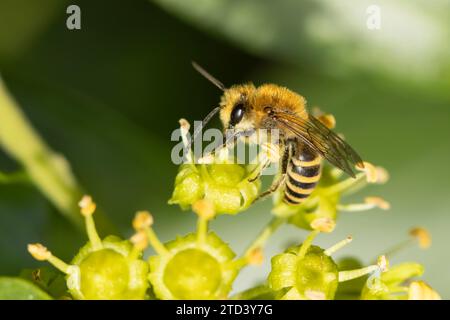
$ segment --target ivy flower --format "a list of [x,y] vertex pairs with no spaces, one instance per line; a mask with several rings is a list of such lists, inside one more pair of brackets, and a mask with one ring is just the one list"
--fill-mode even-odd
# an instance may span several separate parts
[[146,246],[146,240],[134,235],[131,241],[121,239],[115,236],[109,236],[101,240],[97,233],[92,215],[95,211],[96,205],[89,196],[85,196],[80,202],[81,212],[84,217],[89,241],[79,251],[70,264],[67,264],[52,254],[47,248],[40,244],[28,244],[28,250],[35,259],[48,262],[65,274],[68,290],[74,299],[99,299],[103,300],[114,299],[144,299],[148,286],[147,274],[148,266],[146,262],[140,259]]
[[230,291],[234,280],[240,269],[252,261],[244,258],[234,260],[235,254],[230,247],[213,232],[208,232],[208,223],[216,214],[213,202],[202,199],[193,204],[193,209],[198,215],[197,231],[163,244],[158,240],[151,227],[146,228],[149,241],[158,254],[149,258],[150,269],[149,278],[156,297],[160,299],[225,299]]
[[[171,198],[168,204],[177,204],[183,209],[189,209],[197,200],[205,199],[209,201],[214,205],[214,209],[217,214],[235,214],[248,208],[259,194],[260,183],[259,177],[255,176],[257,170],[254,166],[237,164],[233,159],[229,158],[226,147],[221,150],[205,163],[195,163],[191,150],[189,150],[188,158],[188,162],[180,166],[178,173],[175,180],[175,187]],[[188,140],[187,135],[189,131],[189,124],[186,120],[182,119],[180,123],[183,140],[187,148]]]
[[340,271],[332,256],[337,251],[352,241],[351,237],[346,238],[328,249],[323,249],[312,244],[315,237],[322,231],[328,231],[330,225],[315,221],[314,220],[315,230],[311,232],[301,245],[288,248],[284,253],[274,256],[271,262],[272,268],[268,278],[268,282],[269,286],[273,291],[277,292],[278,298],[292,300],[327,300],[334,299],[338,286],[339,282],[347,281],[373,272],[385,268],[382,257],[378,264],[367,267],[354,270]]

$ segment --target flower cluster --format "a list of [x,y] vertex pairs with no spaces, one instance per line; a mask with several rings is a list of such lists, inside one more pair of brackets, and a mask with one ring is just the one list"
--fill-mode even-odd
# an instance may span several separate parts
[[[93,217],[96,205],[88,195],[78,203],[85,222],[88,241],[75,256],[70,264],[65,263],[40,244],[30,244],[27,249],[35,259],[47,261],[65,274],[68,293],[75,299],[255,299],[260,297],[275,299],[439,299],[439,294],[419,278],[425,270],[420,264],[409,262],[390,267],[388,259],[402,247],[417,242],[422,249],[431,245],[431,237],[424,228],[412,229],[408,240],[383,253],[372,263],[365,266],[353,257],[338,261],[333,258],[334,253],[352,241],[351,236],[325,249],[313,244],[315,237],[334,231],[340,212],[352,212],[378,208],[385,210],[389,209],[389,203],[378,197],[366,197],[363,203],[350,204],[341,201],[344,196],[357,191],[370,183],[379,184],[385,183],[389,179],[386,170],[366,162],[363,169],[353,178],[343,179],[340,171],[327,167],[323,169],[320,184],[304,203],[294,206],[282,203],[282,190],[274,193],[271,220],[241,256],[237,256],[228,244],[208,228],[210,221],[222,214],[237,214],[245,210],[259,197],[261,185],[260,172],[273,157],[269,155],[257,166],[236,164],[228,157],[228,153],[220,152],[211,156],[215,160],[208,164],[193,161],[191,153],[186,164],[181,165],[175,181],[175,187],[169,203],[179,205],[183,210],[191,209],[197,216],[197,227],[195,231],[165,243],[159,240],[154,229],[152,215],[146,211],[137,212],[132,223],[135,232],[129,240],[111,236],[101,239],[96,230]],[[264,259],[264,247],[271,235],[286,222],[309,232],[304,241],[271,258],[271,270],[264,283],[231,296],[232,285],[240,270],[248,265],[261,265]],[[152,247],[155,254],[144,260],[143,253],[148,246]],[[189,129],[189,124],[183,119],[181,126],[185,136]],[[328,121],[329,126],[333,125],[332,117],[323,116],[323,121]]]

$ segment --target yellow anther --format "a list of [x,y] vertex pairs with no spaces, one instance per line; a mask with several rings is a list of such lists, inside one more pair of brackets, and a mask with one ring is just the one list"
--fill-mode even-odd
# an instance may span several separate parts
[[440,295],[427,284],[425,282],[421,281],[414,281],[410,283],[408,290],[408,300],[441,300],[441,299]]
[[333,231],[336,225],[336,223],[333,219],[326,217],[322,217],[324,218],[318,218],[312,221],[310,225],[313,230],[318,230],[316,231],[324,232],[328,233]]
[[146,232],[142,230],[143,231],[139,231],[133,235],[130,239],[130,240],[133,244],[137,250],[142,251],[148,246],[148,238]]
[[256,248],[254,249],[248,253],[247,258],[248,263],[251,265],[262,265],[264,259],[263,250],[260,248]]
[[382,273],[383,272],[387,271],[389,266],[389,262],[386,257],[385,255],[382,255],[378,257],[377,261],[377,265],[380,269]]
[[138,211],[135,216],[132,223],[133,227],[136,231],[139,231],[148,228],[153,225],[154,220],[153,219],[152,215],[147,211]]
[[83,216],[88,216],[92,215],[95,211],[96,209],[96,205],[92,200],[91,196],[86,195],[80,200],[79,205],[80,209],[81,207],[81,212]]
[[418,240],[419,246],[420,248],[425,249],[430,247],[432,242],[430,233],[424,228],[418,227],[417,227],[410,230],[410,235],[414,237]]
[[324,115],[320,115],[318,118],[327,128],[331,129],[335,128],[336,124],[336,120],[334,116],[331,114],[322,114]]
[[377,182],[378,184],[382,184],[386,183],[389,179],[389,174],[387,170],[385,168],[381,167],[376,167],[377,177]]
[[180,128],[185,131],[183,132],[185,133],[189,132],[190,128],[190,124],[189,123],[186,119],[182,118],[179,120]]
[[383,210],[387,210],[390,209],[390,203],[386,201],[380,197],[366,197],[365,199],[365,203],[370,204],[371,204],[378,207]]
[[376,183],[378,180],[378,174],[377,169],[375,166],[368,162],[363,162],[362,164],[360,163],[355,166],[357,170],[364,172],[366,174],[366,178],[367,182],[372,183]]
[[350,236],[347,237],[347,238],[337,243],[324,251],[324,254],[330,256],[351,242],[352,242],[353,238]]
[[214,205],[211,201],[204,199],[203,199],[196,201],[192,206],[192,210],[201,218],[208,220],[212,219],[215,215],[215,210]]
[[28,244],[27,248],[29,253],[37,260],[42,261],[48,260],[52,255],[51,253],[46,247],[39,243],[34,243],[36,244]]

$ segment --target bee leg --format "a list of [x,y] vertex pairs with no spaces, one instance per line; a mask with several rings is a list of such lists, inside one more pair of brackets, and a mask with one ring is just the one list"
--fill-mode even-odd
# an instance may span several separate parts
[[254,203],[257,201],[262,199],[270,195],[276,191],[284,182],[286,177],[286,174],[283,173],[280,177],[280,178],[275,181],[268,190],[265,191],[260,194],[253,202]]
[[253,202],[253,203],[266,197],[275,192],[285,181],[288,163],[290,158],[292,154],[293,149],[292,144],[288,144],[283,155],[282,161],[281,164],[281,176],[273,183],[272,184],[269,189],[259,195]]
[[266,161],[261,167],[257,167],[254,171],[250,176],[251,177],[247,179],[250,183],[255,181],[261,177],[263,171],[270,165],[270,161]]

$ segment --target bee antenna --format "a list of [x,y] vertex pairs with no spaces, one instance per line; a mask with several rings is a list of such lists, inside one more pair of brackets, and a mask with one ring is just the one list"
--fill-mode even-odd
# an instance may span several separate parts
[[204,77],[212,83],[217,87],[223,91],[227,90],[224,84],[209,73],[203,68],[194,61],[192,61],[192,65],[197,72],[198,72]]
[[213,116],[219,112],[221,108],[220,107],[216,107],[211,111],[210,111],[206,117],[203,120],[200,126],[197,127],[193,133],[192,139],[189,142],[187,148],[187,150],[190,150],[192,142],[195,141],[196,137],[199,135],[202,130],[211,119]]

